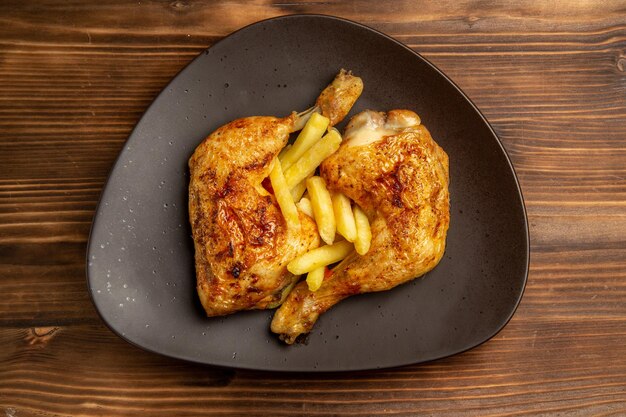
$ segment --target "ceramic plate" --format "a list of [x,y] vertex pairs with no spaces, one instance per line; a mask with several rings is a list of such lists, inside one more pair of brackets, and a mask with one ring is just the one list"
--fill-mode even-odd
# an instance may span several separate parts
[[[415,52],[389,37],[360,24],[329,16],[297,15],[266,20],[239,30],[202,53],[177,75],[146,111],[124,146],[106,184],[94,220],[88,246],[88,286],[96,308],[108,327],[130,343],[157,353],[198,363],[252,369],[290,371],[337,371],[390,367],[432,360],[467,350],[491,338],[508,322],[519,303],[527,277],[529,253],[527,221],[521,193],[513,168],[500,142],[478,109],[445,75]],[[364,80],[364,91],[351,114],[367,109],[386,110],[397,108],[414,109],[450,158],[451,222],[445,256],[438,266],[422,278],[383,293],[355,296],[339,304],[321,317],[305,344],[286,346],[268,330],[273,311],[251,311],[218,318],[206,318],[196,295],[193,249],[187,210],[188,176],[187,162],[195,147],[214,129],[236,118],[255,115],[284,115],[308,108],[341,67],[351,70]]]

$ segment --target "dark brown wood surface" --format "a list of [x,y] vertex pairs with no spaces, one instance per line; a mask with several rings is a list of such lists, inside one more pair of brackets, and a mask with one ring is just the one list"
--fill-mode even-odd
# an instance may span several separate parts
[[[626,415],[626,1],[522,1],[499,7],[483,1],[375,2],[153,1],[4,0],[0,6],[0,416],[133,415],[158,416],[225,415],[517,415]],[[111,165],[138,118],[166,83],[200,51],[240,27],[265,18],[303,12],[333,14],[362,22],[405,42],[448,74],[477,104],[502,139],[518,173],[526,201],[531,233],[531,268],[526,292],[515,317],[499,335],[472,351],[432,363],[382,371],[341,374],[280,374],[199,367],[145,352],[118,339],[100,321],[86,293],[84,260],[88,233],[97,200]]]

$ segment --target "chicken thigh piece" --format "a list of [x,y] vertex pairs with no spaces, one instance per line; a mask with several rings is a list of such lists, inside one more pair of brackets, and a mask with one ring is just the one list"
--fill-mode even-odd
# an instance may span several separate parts
[[323,162],[320,171],[330,190],[342,192],[356,202],[366,213],[371,223],[372,239],[370,250],[363,256],[353,252],[333,269],[316,292],[311,292],[304,281],[296,285],[276,313],[271,324],[271,330],[289,345],[300,335],[309,332],[320,315],[342,300],[355,294],[387,290],[420,276],[434,268],[443,256],[449,223],[448,156],[435,142],[416,114],[407,110],[393,110],[386,113],[365,111],[352,118],[346,129],[343,142],[338,151]]
[[208,316],[224,315],[247,309],[263,309],[280,304],[284,292],[298,279],[287,271],[286,266],[291,259],[319,245],[319,238],[314,220],[299,212],[300,228],[288,228],[275,197],[263,187],[262,181],[269,176],[274,159],[287,142],[290,133],[300,129],[313,110],[321,110],[322,114],[336,123],[343,119],[361,93],[363,85],[361,79],[342,70],[330,86],[323,90],[324,106],[318,105],[310,111],[299,115],[295,113],[283,118],[258,116],[235,120],[219,128],[208,136],[196,149],[190,159],[189,212],[194,242],[198,295]]

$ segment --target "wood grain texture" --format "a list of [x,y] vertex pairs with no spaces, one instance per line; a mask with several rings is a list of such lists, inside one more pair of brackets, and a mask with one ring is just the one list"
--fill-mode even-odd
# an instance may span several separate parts
[[[0,2],[0,293],[0,413],[10,417],[36,415],[384,415],[626,415],[626,1],[514,2],[505,7],[487,1],[381,2],[164,1],[13,1]],[[472,98],[500,136],[516,168],[525,197],[531,232],[531,268],[526,292],[516,316],[500,334],[475,350],[428,364],[384,371],[317,375],[257,373],[194,366],[141,351],[120,340],[102,325],[86,293],[84,256],[91,219],[108,171],[138,118],[168,81],[198,53],[236,29],[264,18],[300,12],[332,14],[363,22],[404,42],[442,69]]]
[[[0,380],[0,391],[12,398],[20,398],[12,407],[26,414],[45,411],[49,415],[69,415],[80,414],[113,415],[121,411],[126,415],[143,415],[148,409],[150,415],[196,415],[205,411],[228,415],[254,415],[265,413],[273,415],[332,414],[402,414],[435,413],[439,415],[537,415],[555,412],[584,414],[622,411],[626,395],[623,384],[626,365],[623,360],[624,348],[602,355],[616,365],[608,367],[593,360],[593,353],[608,343],[618,344],[626,332],[616,330],[614,322],[602,322],[565,325],[549,324],[534,331],[530,337],[505,336],[464,354],[429,364],[382,371],[345,374],[278,374],[203,368],[143,352],[127,344],[97,325],[0,330],[0,340],[7,351],[7,359]],[[527,322],[509,324],[508,333],[523,331]],[[577,343],[570,347],[569,338],[577,338]],[[560,338],[551,334],[558,330]],[[514,355],[522,350],[526,355]]]

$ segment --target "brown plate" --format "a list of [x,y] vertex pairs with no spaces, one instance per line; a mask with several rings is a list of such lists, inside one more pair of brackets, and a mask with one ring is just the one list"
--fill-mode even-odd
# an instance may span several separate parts
[[[271,19],[243,28],[206,50],[176,76],[151,105],[132,132],[111,173],[97,210],[88,247],[88,285],[96,308],[108,326],[127,341],[152,352],[199,363],[253,369],[292,371],[337,371],[390,367],[432,360],[464,351],[490,339],[510,320],[521,298],[528,273],[529,245],[527,222],[521,192],[512,166],[498,138],[472,102],[438,69],[407,47],[385,35],[357,23],[329,16],[299,15]],[[365,90],[352,113],[367,109],[387,110],[397,108],[414,109],[450,158],[451,223],[446,252],[440,264],[424,277],[387,292],[350,297],[322,316],[305,344],[287,347],[268,331],[272,311],[251,311],[220,318],[206,318],[196,296],[193,248],[187,214],[188,158],[201,140],[217,127],[235,118],[253,115],[283,115],[307,108],[340,68],[350,69],[364,80]]]

